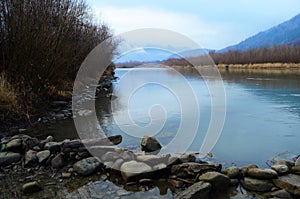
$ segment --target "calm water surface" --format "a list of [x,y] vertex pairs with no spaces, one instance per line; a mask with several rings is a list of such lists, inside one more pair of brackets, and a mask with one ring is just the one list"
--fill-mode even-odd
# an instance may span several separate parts
[[[220,71],[222,76],[226,94],[227,107],[225,124],[220,138],[212,151],[214,158],[227,166],[233,164],[242,165],[250,163],[266,166],[265,161],[281,153],[288,152],[296,155],[300,153],[300,70],[290,70],[236,70]],[[100,125],[107,135],[122,134],[124,138],[121,146],[138,149],[142,135],[154,135],[165,146],[174,139],[182,120],[190,120],[190,126],[184,126],[187,134],[193,129],[195,118],[189,118],[189,114],[182,118],[181,102],[176,93],[164,86],[172,84],[181,95],[185,95],[186,91],[182,81],[182,77],[172,69],[160,68],[142,68],[138,69],[116,69],[116,76],[120,78],[114,83],[116,98],[110,103],[106,97],[100,97],[96,104],[97,113]],[[190,70],[181,71],[197,99],[200,112],[199,126],[197,134],[188,150],[195,152],[199,151],[208,127],[211,116],[211,97],[204,81],[197,72]],[[76,136],[72,120],[67,120],[56,123],[46,125],[48,134],[53,134],[58,139],[72,138]],[[197,107],[191,106],[185,106],[187,114],[197,112]],[[140,85],[134,92],[130,92],[131,88]],[[151,82],[151,80],[160,81],[161,85]]]
[[[266,167],[265,161],[278,154],[286,152],[297,155],[300,153],[300,71],[258,70],[231,70],[227,71],[221,71],[227,99],[227,115],[222,133],[212,152],[216,161],[222,162],[225,168],[234,164],[241,166],[251,163]],[[165,146],[175,138],[182,119],[187,119],[191,122],[185,129],[188,136],[194,125],[194,118],[190,117],[199,109],[200,111],[199,128],[197,128],[197,134],[188,150],[198,152],[210,122],[211,112],[211,97],[204,81],[195,71],[189,70],[181,71],[196,96],[198,103],[196,108],[192,102],[189,106],[185,106],[187,114],[182,118],[181,102],[177,94],[164,85],[173,85],[179,94],[188,96],[188,91],[183,87],[182,76],[170,69],[156,68],[141,68],[139,69],[117,69],[116,74],[119,78],[114,84],[115,90],[113,94],[117,97],[110,102],[106,97],[100,96],[96,104],[97,113],[100,126],[107,135],[122,134],[123,138],[122,146],[134,149],[138,149],[142,135],[154,135]],[[40,136],[44,137],[49,134],[60,140],[76,137],[73,121],[71,119],[41,126],[36,130],[42,132]],[[119,195],[116,193],[123,190],[108,182],[101,181],[92,182],[67,195],[71,197],[80,193],[92,193],[96,196],[104,192],[100,191],[110,186],[113,194],[108,197]],[[153,194],[160,198],[160,190],[156,187],[154,190],[135,193],[129,193],[130,198],[137,197],[148,197],[152,198]],[[169,190],[163,198],[174,198]],[[240,194],[227,198],[247,198]],[[133,93],[130,88],[140,85]],[[161,81],[160,85],[150,80]],[[86,129],[90,128],[87,122]],[[131,116],[128,120],[127,115]]]
[[[221,136],[212,152],[217,159],[227,164],[235,163],[240,164],[254,163],[265,166],[265,161],[277,154],[287,152],[299,154],[300,150],[299,142],[300,138],[300,76],[298,71],[293,71],[286,73],[267,71],[260,73],[256,71],[244,71],[231,70],[227,71],[221,71],[227,98],[227,112],[226,119]],[[151,128],[146,128],[149,124],[155,131],[161,122],[165,121],[163,128],[155,135],[164,146],[173,140],[182,119],[180,102],[175,93],[162,85],[175,84],[178,92],[186,92],[181,89],[182,80],[180,76],[170,69],[143,69],[117,69],[116,74],[120,79],[115,85],[115,93],[117,97],[113,102],[113,113],[104,114],[104,124],[107,128],[107,134],[123,134],[125,138],[124,146],[137,147],[141,139],[136,137],[152,134]],[[198,100],[200,115],[200,120],[197,135],[189,149],[191,151],[199,151],[210,121],[211,111],[211,97],[204,81],[195,71],[185,71],[184,76],[193,89]],[[135,124],[145,128],[144,132],[139,129],[134,128],[134,124],[127,120],[122,120],[126,115],[127,110]],[[133,93],[129,93],[130,88],[138,84],[143,85]],[[159,104],[164,108],[164,112],[157,111],[152,107]],[[160,85],[149,83],[150,79],[159,80],[164,83]],[[130,129],[130,137],[121,130],[126,130]],[[195,107],[185,107],[191,112],[195,111]],[[187,118],[194,122],[193,118]],[[124,82],[122,77],[126,77]],[[126,96],[131,94],[130,98]]]

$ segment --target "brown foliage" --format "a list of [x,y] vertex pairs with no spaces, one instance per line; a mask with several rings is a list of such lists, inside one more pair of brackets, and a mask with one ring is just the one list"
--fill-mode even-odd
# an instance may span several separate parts
[[[0,0],[0,31],[1,35],[0,40],[0,71],[5,72],[10,82],[21,94],[23,101],[27,103],[39,102],[48,99],[49,92],[49,88],[54,87],[58,87],[65,81],[73,81],[82,62],[87,55],[95,46],[108,38],[113,37],[108,27],[103,24],[95,24],[89,8],[83,0]],[[116,43],[112,41],[111,46],[108,50],[111,59],[116,48]]]

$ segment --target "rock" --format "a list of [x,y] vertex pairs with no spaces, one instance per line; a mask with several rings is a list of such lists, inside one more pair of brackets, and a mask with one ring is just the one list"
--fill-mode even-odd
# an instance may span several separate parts
[[9,151],[19,153],[23,152],[23,146],[22,139],[14,139],[12,140],[5,145],[5,147],[4,151]]
[[112,168],[116,170],[120,170],[121,167],[124,162],[124,160],[123,159],[120,159],[116,160],[112,166]]
[[292,199],[292,197],[287,191],[283,190],[277,190],[277,191],[265,193],[262,195],[266,198],[273,198],[288,199]]
[[67,172],[63,172],[61,176],[61,178],[66,179],[70,178],[72,175],[72,174]]
[[35,182],[30,182],[25,184],[22,186],[22,190],[24,194],[29,194],[43,190],[42,189],[42,188],[39,184],[38,182],[34,181]]
[[121,156],[123,160],[124,158],[124,161],[129,161],[136,160],[136,155],[131,151],[123,151],[124,152],[121,152],[120,156]]
[[189,153],[185,154],[184,154],[180,156],[179,160],[183,163],[191,162],[195,162],[196,160],[196,159],[195,155],[191,154],[187,154]]
[[65,164],[65,160],[62,154],[60,154],[56,155],[51,161],[51,164],[52,168],[58,169],[62,168]]
[[28,137],[23,138],[23,142],[24,146],[25,146],[30,149],[34,149],[34,147],[38,146],[40,143],[38,139],[37,138],[33,138],[28,136]]
[[20,161],[21,157],[21,154],[18,153],[8,152],[1,152],[0,155],[0,166],[5,166],[9,165],[13,163],[18,163],[16,162]]
[[247,170],[247,174],[251,177],[259,179],[274,179],[278,177],[278,176],[277,172],[271,169],[261,168],[251,168]]
[[281,164],[275,164],[274,166],[273,164],[271,168],[277,172],[277,173],[281,175],[284,174],[288,173],[289,171],[289,167],[287,165]]
[[122,176],[125,180],[129,180],[131,178],[139,175],[142,174],[148,173],[152,171],[152,168],[148,165],[145,163],[133,161],[129,161],[131,162],[126,162],[123,164],[122,165],[120,169]]
[[102,165],[97,158],[93,157],[89,157],[89,158],[84,159],[77,162],[73,165],[73,167],[74,171],[81,175],[86,176],[98,171],[98,170],[102,168]]
[[30,150],[26,152],[25,157],[25,165],[28,166],[34,166],[38,163],[37,152],[32,150]]
[[36,154],[36,155],[38,159],[39,163],[43,163],[47,161],[47,160],[50,156],[50,154],[51,154],[49,150],[43,150],[45,151],[41,151]]
[[166,164],[168,163],[168,158],[169,160],[170,155],[140,155],[142,156],[138,156],[137,155],[136,160],[140,162],[144,162],[151,166],[156,165],[161,163]]
[[192,163],[182,163],[184,164],[174,165],[173,165],[170,172],[178,177],[187,178],[194,177],[199,174],[201,175],[202,174],[209,171],[221,171],[221,166],[219,166],[211,164]]
[[243,174],[247,173],[247,170],[251,168],[258,168],[258,166],[254,164],[251,164],[247,165],[241,168],[242,173],[245,173]]
[[49,150],[51,153],[55,153],[60,152],[62,143],[54,142],[47,142],[44,147],[45,150]]
[[271,191],[274,187],[273,183],[269,180],[263,180],[255,179],[247,177],[246,177],[242,180],[241,181],[241,185],[246,189],[251,190],[249,191],[262,192],[266,192]]
[[166,169],[167,167],[167,165],[163,163],[159,163],[161,164],[154,165],[153,168],[154,171],[159,170]]
[[291,168],[291,172],[294,174],[300,175],[300,166],[295,166]]
[[273,183],[278,187],[287,191],[292,194],[299,196],[300,196],[300,177],[299,175],[289,174],[287,175],[278,177],[278,179],[273,179]]
[[209,198],[209,194],[211,190],[212,187],[211,184],[204,182],[198,182],[189,187],[185,190],[179,193],[176,197],[176,199],[205,199]]
[[224,172],[228,177],[234,179],[234,178],[238,178],[240,175],[240,169],[238,167],[234,166],[227,168]]
[[239,184],[239,180],[237,179],[230,179],[230,186],[238,186]]
[[230,180],[228,176],[225,175],[218,172],[208,172],[206,173],[201,175],[199,178],[200,181],[208,182],[212,185],[212,189],[217,190],[224,190],[228,188],[230,184]]
[[158,141],[154,137],[144,136],[141,143],[141,147],[142,151],[149,152],[154,152],[159,151],[162,147]]
[[289,170],[294,164],[294,163],[290,161],[286,160],[276,160],[273,165],[285,165],[289,167]]
[[105,162],[111,161],[113,162],[120,158],[120,153],[119,153],[112,151],[110,152],[108,152],[104,154],[101,158],[102,161]]
[[299,166],[300,168],[300,157],[298,157],[295,162],[295,166]]

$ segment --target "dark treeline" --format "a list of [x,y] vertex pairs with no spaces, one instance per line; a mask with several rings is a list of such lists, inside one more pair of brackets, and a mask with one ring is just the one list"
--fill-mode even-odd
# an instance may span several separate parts
[[229,51],[222,53],[217,53],[213,51],[208,54],[212,57],[212,58],[216,64],[240,64],[263,63],[299,63],[300,61],[300,46],[289,46],[286,45],[282,46],[276,46],[268,48],[250,49],[252,50],[242,51]]
[[[289,46],[283,45],[285,46],[276,46],[268,48],[253,49],[245,51],[230,51],[219,53],[215,51],[208,52],[210,56],[216,64],[244,64],[267,63],[300,63],[300,46]],[[185,66],[192,65],[186,59],[182,58],[178,59],[179,58],[173,58],[163,61],[163,64],[170,66]],[[201,56],[194,58],[188,58],[188,60],[197,60],[197,62],[201,62]],[[207,59],[207,55],[203,57],[204,63]],[[205,65],[205,63],[201,64],[201,65]]]
[[[98,44],[107,39],[113,36],[108,26],[101,22],[98,24],[92,14],[90,9],[84,0],[0,0],[0,73],[3,73],[17,92],[22,103],[32,104],[33,102],[39,103],[48,99],[50,92],[63,86],[66,82],[72,83],[82,62],[89,52]],[[109,57],[107,58],[111,60],[117,45],[113,40],[107,49]]]

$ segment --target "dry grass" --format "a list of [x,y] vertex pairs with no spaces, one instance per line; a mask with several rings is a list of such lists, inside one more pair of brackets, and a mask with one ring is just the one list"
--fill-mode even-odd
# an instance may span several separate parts
[[7,80],[7,79],[4,74],[0,74],[0,109],[3,110],[3,109],[10,110],[17,107],[18,105],[17,99],[17,95],[14,88],[13,87]]

